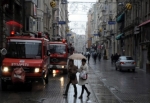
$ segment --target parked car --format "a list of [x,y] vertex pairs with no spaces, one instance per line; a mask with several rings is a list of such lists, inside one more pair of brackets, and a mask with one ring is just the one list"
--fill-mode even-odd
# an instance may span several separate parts
[[131,71],[135,72],[135,60],[130,56],[120,56],[116,63],[115,64],[116,70],[118,70],[119,68],[120,71],[125,70],[133,70]]

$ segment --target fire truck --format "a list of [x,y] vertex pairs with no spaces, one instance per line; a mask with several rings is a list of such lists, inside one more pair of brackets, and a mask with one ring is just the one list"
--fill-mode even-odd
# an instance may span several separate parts
[[67,44],[65,39],[61,40],[59,38],[59,41],[51,41],[49,42],[50,56],[50,65],[49,67],[50,73],[53,73],[53,70],[61,70],[65,73],[67,73],[67,66],[68,52],[68,44]]
[[49,56],[50,53],[48,47],[49,40],[44,37],[41,36],[41,33],[36,34],[38,35],[31,33],[25,33],[22,35],[15,35],[15,33],[13,31],[10,36],[6,39],[7,41],[6,48],[3,48],[0,53],[4,55],[4,58],[2,62],[1,75],[1,84],[2,90],[8,89],[7,88],[7,86],[12,84],[23,83],[27,83],[32,84],[34,80],[35,81],[38,81],[43,83],[43,79],[47,85],[48,81],[48,74]]

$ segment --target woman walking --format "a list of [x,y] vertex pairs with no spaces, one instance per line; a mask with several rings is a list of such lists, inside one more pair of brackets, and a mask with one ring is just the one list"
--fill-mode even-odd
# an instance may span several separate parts
[[[82,99],[84,91],[85,89],[87,93],[87,97],[89,97],[90,93],[91,94],[85,85],[86,83],[87,85],[88,81],[87,79],[85,80],[80,77],[79,78],[79,83],[78,84],[82,86],[81,96],[80,94],[79,99]],[[88,67],[86,63],[86,59],[82,59],[82,64],[79,70],[78,70],[81,74],[83,72],[87,74],[88,76],[87,72],[88,74]]]

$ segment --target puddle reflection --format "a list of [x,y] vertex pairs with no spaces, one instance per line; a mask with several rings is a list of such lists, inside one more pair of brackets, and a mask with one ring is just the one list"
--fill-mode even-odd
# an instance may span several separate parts
[[60,78],[61,86],[64,86],[64,77],[62,77]]
[[77,98],[74,98],[73,101],[71,97],[71,99],[69,98],[65,98],[65,103],[80,103],[78,102],[77,102]]

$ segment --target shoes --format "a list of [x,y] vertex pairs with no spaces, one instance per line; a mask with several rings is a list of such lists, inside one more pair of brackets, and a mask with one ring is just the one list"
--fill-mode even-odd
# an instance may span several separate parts
[[87,94],[87,97],[89,97],[91,93],[89,91]]
[[75,93],[74,97],[76,98],[77,96]]
[[82,96],[79,96],[79,99],[82,99]]

